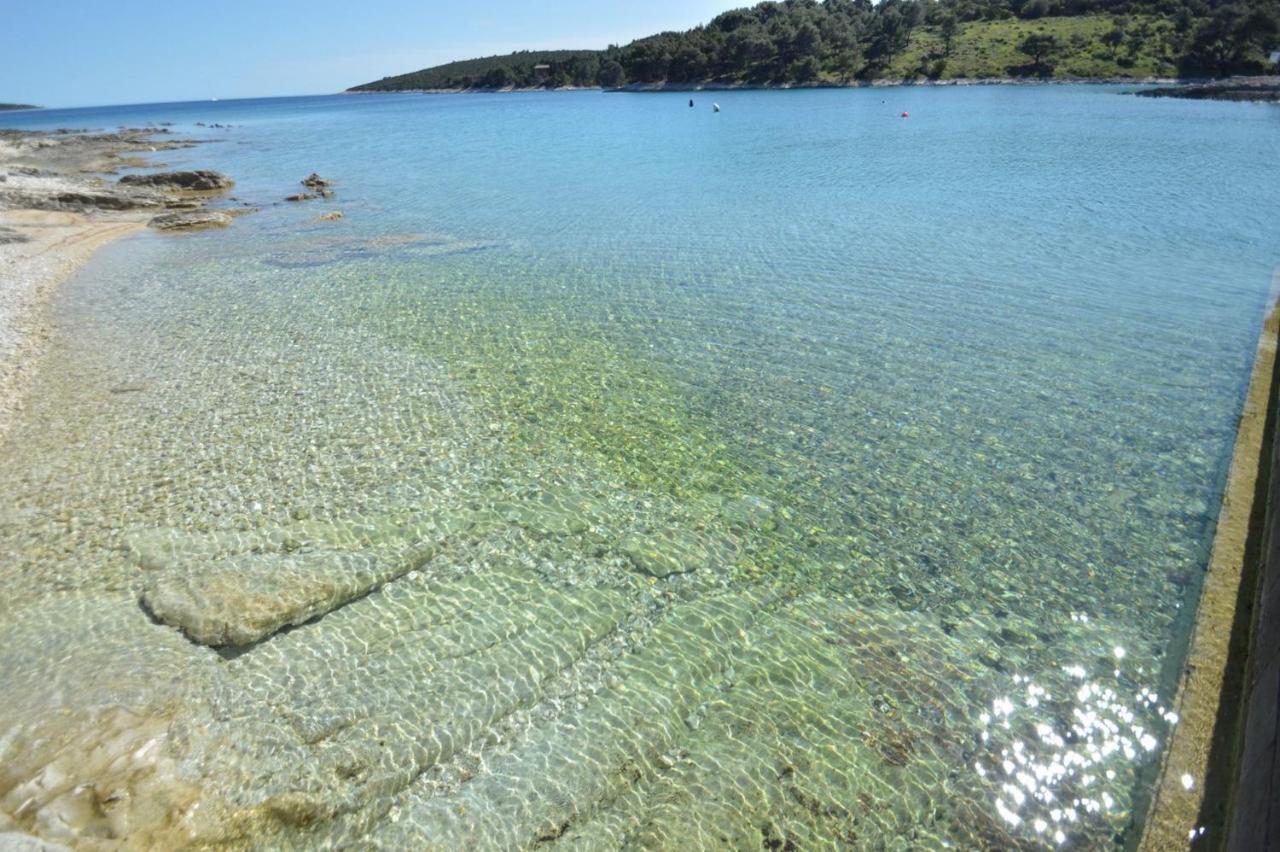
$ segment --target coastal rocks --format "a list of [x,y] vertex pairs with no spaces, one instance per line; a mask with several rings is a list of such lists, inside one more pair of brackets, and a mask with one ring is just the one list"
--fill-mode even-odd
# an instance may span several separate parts
[[[154,629],[127,595],[70,595],[54,597],[6,614],[0,629],[0,670],[5,671],[5,699],[0,708],[0,825],[78,848],[119,848],[126,837],[134,848],[173,848],[184,845],[186,822],[200,793],[181,770],[183,752],[199,734],[178,732],[200,714],[194,693],[218,676],[214,654],[195,655],[191,646],[175,635]],[[63,667],[61,676],[51,678],[44,654],[54,655]],[[204,729],[208,719],[202,719],[194,727]],[[0,848],[8,849],[7,839],[0,839]]]
[[[97,176],[127,166],[146,165],[135,153],[180,147],[187,143],[153,143],[151,131],[122,131],[116,134],[52,136],[33,133],[18,135],[4,147],[6,179],[0,192],[0,207],[15,209],[68,211],[87,213],[100,211],[127,212],[166,208],[171,210],[200,208],[202,196],[231,187],[232,181],[221,173],[205,170],[130,175],[110,184]],[[211,219],[202,225],[216,224]]]
[[321,222],[331,222],[338,221],[344,218],[344,214],[340,211],[334,211],[326,213],[319,215],[316,221]]
[[287,196],[283,200],[291,202],[299,202],[323,198],[331,198],[335,194],[332,190],[330,181],[313,172],[306,178],[301,181],[302,185],[307,188],[306,191]]
[[232,223],[232,216],[227,213],[213,210],[198,210],[196,211],[165,214],[152,218],[149,223],[149,227],[166,231],[203,229],[217,227],[224,227]]
[[0,206],[17,209],[87,212],[94,210],[127,211],[163,207],[167,203],[164,196],[148,192],[132,192],[94,187],[90,185],[67,186],[60,181],[46,186],[25,185],[20,188],[0,190]]
[[1247,102],[1280,102],[1280,76],[1261,76],[1257,77],[1234,77],[1222,80],[1141,90],[1134,93],[1140,97],[1202,99]]
[[211,170],[194,170],[190,171],[164,172],[144,175],[130,175],[120,178],[119,183],[125,186],[139,186],[171,191],[213,192],[227,190],[234,186],[234,181],[225,175]]

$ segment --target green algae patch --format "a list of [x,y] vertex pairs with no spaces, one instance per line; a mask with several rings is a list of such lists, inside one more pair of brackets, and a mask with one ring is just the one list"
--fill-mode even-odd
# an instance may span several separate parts
[[841,555],[848,542],[824,534],[819,526],[793,524],[787,478],[771,474],[771,462],[762,448],[735,440],[711,414],[705,392],[677,379],[670,367],[631,334],[587,316],[571,316],[526,308],[516,300],[459,298],[446,290],[429,314],[410,311],[390,317],[392,338],[446,364],[452,378],[471,394],[502,458],[494,462],[512,481],[527,477],[531,469],[552,471],[551,482],[571,470],[575,480],[603,489],[598,494],[550,484],[543,493],[520,499],[499,496],[480,514],[518,527],[534,538],[563,538],[595,531],[605,538],[605,545],[641,573],[661,579],[712,566],[744,578],[786,573],[799,552],[821,547]]
[[535,328],[521,336],[518,351],[503,353],[503,357],[479,358],[483,352],[471,352],[475,383],[503,415],[515,444],[533,453],[546,452],[557,445],[583,456],[606,476],[638,489],[661,491],[678,498],[725,489],[735,477],[737,465],[717,427],[693,411],[688,396],[655,366],[628,352],[625,346],[609,339],[601,329]]

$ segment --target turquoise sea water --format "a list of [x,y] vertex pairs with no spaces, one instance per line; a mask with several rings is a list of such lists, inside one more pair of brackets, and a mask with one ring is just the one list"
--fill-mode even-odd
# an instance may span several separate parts
[[[1241,403],[1279,259],[1280,112],[1275,107],[1137,99],[1105,86],[704,93],[665,95],[570,94],[324,97],[0,115],[3,125],[97,127],[165,122],[210,144],[162,154],[169,165],[214,167],[236,177],[235,201],[263,208],[224,232],[131,238],[106,248],[57,300],[58,329],[27,415],[0,449],[0,489],[13,497],[0,526],[0,622],[25,651],[7,665],[36,692],[29,714],[68,704],[186,707],[169,729],[173,772],[200,795],[211,825],[248,825],[298,844],[623,847],[1098,848],[1130,839],[1174,714],[1169,704],[1211,539]],[[213,651],[167,627],[156,588],[196,588],[196,610],[238,609],[245,585],[262,598],[340,585],[347,558],[374,559],[430,538],[430,553],[369,596],[336,593],[328,614],[247,648]],[[336,198],[299,205],[280,202],[312,170],[335,181]],[[166,689],[139,683],[131,658],[175,675]]]

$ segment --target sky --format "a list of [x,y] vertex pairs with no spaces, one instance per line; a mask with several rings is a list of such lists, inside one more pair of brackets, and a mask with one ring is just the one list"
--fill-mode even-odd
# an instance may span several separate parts
[[354,85],[455,60],[528,49],[601,48],[665,30],[681,30],[695,26],[728,9],[750,4],[750,0],[547,0],[482,0],[476,3],[433,0],[117,0],[0,0],[0,102],[28,103],[50,107],[62,107],[339,92]]

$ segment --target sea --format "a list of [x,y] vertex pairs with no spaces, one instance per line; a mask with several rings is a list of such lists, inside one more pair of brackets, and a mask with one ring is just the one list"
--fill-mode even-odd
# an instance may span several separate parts
[[[53,334],[25,411],[0,449],[0,665],[14,700],[0,714],[0,763],[60,766],[67,779],[126,791],[88,814],[0,779],[0,806],[20,827],[48,835],[195,839],[283,848],[1097,848],[1134,843],[1177,712],[1174,701],[1263,320],[1280,279],[1280,111],[1275,106],[1140,98],[1115,85],[1023,85],[674,93],[382,94],[160,104],[0,114],[0,127],[102,129],[151,126],[200,145],[155,154],[170,168],[217,168],[237,183],[215,206],[250,211],[222,230],[131,236],[105,247],[55,297]],[[199,626],[299,599],[301,614],[246,641],[208,639]],[[66,718],[78,754],[119,751],[131,768],[51,757],[43,726]],[[287,203],[313,171],[332,182],[333,197]],[[51,802],[34,824],[23,798]]]

